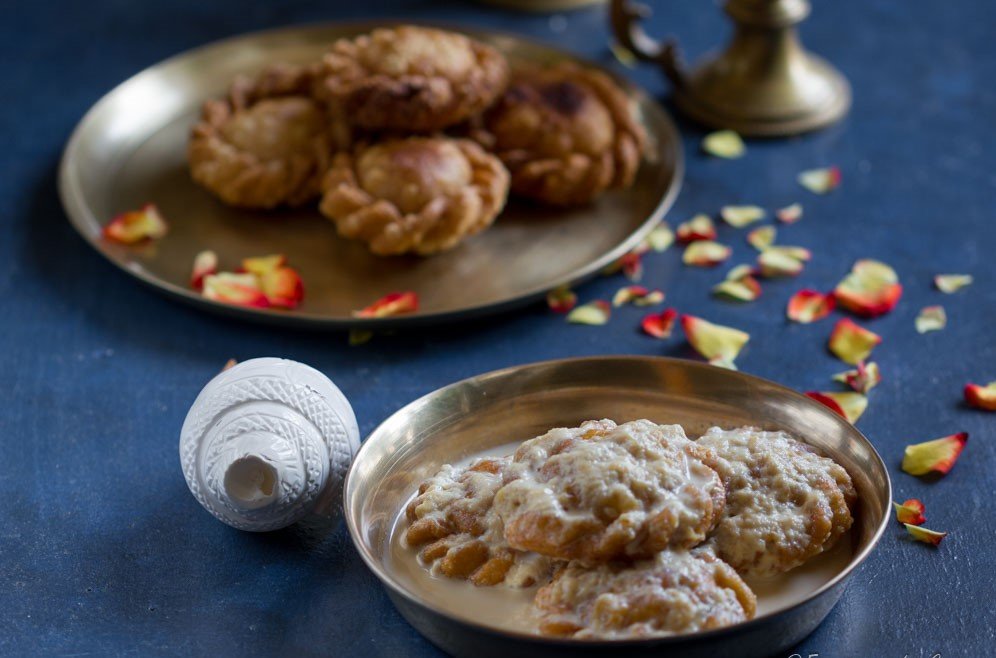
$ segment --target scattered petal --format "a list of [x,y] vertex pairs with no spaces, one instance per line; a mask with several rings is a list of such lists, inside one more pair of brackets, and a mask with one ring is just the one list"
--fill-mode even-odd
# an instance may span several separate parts
[[781,222],[787,224],[793,224],[803,217],[803,208],[801,204],[797,203],[794,203],[786,207],[779,209],[776,213],[776,218]]
[[858,420],[867,408],[868,400],[866,396],[860,393],[851,391],[841,392],[823,392],[809,391],[805,395],[823,404],[853,424]]
[[829,340],[829,350],[844,362],[854,365],[866,360],[874,347],[881,343],[881,337],[873,332],[858,325],[849,319],[845,318],[838,321],[834,328]]
[[731,205],[721,207],[720,214],[723,220],[735,228],[741,228],[761,220],[766,216],[765,210],[759,206],[751,205],[736,206]]
[[221,371],[222,373],[232,368],[239,363],[235,358],[229,358],[224,365]]
[[764,250],[765,251],[779,254],[799,261],[806,262],[810,261],[812,257],[812,252],[808,249],[803,247],[778,245],[776,246],[772,246]]
[[738,369],[733,361],[722,357],[717,357],[712,359],[707,362],[711,365],[722,368],[736,371]]
[[391,292],[363,309],[353,312],[353,316],[359,318],[380,318],[416,312],[420,303],[416,292],[406,291],[404,292]]
[[155,204],[144,204],[139,210],[124,212],[116,216],[104,227],[102,232],[105,238],[123,244],[133,244],[147,240],[163,238],[168,233],[168,225]]
[[968,435],[965,431],[952,435],[906,447],[902,464],[902,470],[912,475],[919,476],[934,472],[946,475],[951,469],[961,453],[968,439]]
[[647,247],[655,252],[660,253],[665,252],[673,243],[675,239],[674,233],[666,222],[662,222],[649,233],[645,241]]
[[646,306],[655,304],[663,301],[664,297],[663,291],[655,290],[651,291],[645,287],[636,285],[620,288],[614,295],[612,301],[612,306],[619,307],[625,304],[630,303],[640,306]]
[[632,281],[638,281],[642,278],[643,272],[642,255],[638,252],[634,251],[627,254],[620,259],[621,267],[623,273],[626,278]]
[[556,313],[567,313],[577,305],[577,295],[567,287],[559,287],[547,293],[546,300],[549,308]]
[[829,294],[824,294],[811,289],[803,289],[793,295],[788,302],[787,311],[787,317],[793,321],[806,324],[819,320],[827,316],[835,307],[836,303],[834,297]]
[[349,331],[348,342],[350,346],[359,346],[367,343],[373,338],[373,332],[369,330],[355,329]]
[[833,375],[834,380],[845,384],[854,390],[860,393],[866,394],[873,388],[879,384],[881,380],[881,375],[877,363],[873,362],[866,363],[862,362],[857,364],[857,368]]
[[302,280],[297,271],[290,267],[282,266],[262,272],[258,277],[260,288],[265,295],[271,306],[288,309],[296,308],[304,298],[304,289]]
[[641,322],[641,329],[647,334],[656,338],[665,339],[671,336],[674,324],[678,314],[674,308],[668,308],[660,313],[646,315]]
[[270,305],[266,295],[259,289],[257,277],[250,273],[240,273],[222,272],[220,273],[206,275],[203,280],[202,295],[207,299],[233,305],[256,308],[265,308]]
[[282,254],[275,254],[266,256],[246,258],[242,260],[242,271],[249,272],[258,276],[262,276],[267,273],[275,270],[286,265],[287,261],[286,257]]
[[611,315],[611,307],[609,303],[603,300],[595,300],[572,310],[566,318],[569,323],[589,325],[603,325],[607,323]]
[[929,306],[923,308],[915,320],[915,326],[918,333],[923,334],[932,331],[937,331],[942,329],[946,326],[947,322],[946,312],[942,306]]
[[756,272],[753,266],[746,264],[741,264],[731,269],[726,276],[726,280],[740,280],[749,276],[753,276]]
[[203,287],[203,280],[205,276],[217,273],[218,269],[218,259],[217,255],[214,251],[207,250],[199,252],[195,257],[190,280],[190,284],[193,289],[200,291]]
[[946,537],[948,533],[929,530],[913,524],[905,523],[904,525],[907,531],[915,540],[933,545],[934,546],[939,546],[942,540]]
[[711,362],[717,359],[732,364],[743,347],[748,341],[750,337],[746,332],[733,328],[711,323],[701,318],[689,315],[683,315],[681,321],[687,339],[694,349]]
[[776,237],[777,231],[775,226],[767,225],[751,230],[747,235],[747,242],[753,247],[759,251],[763,251],[773,245]]
[[716,228],[712,220],[708,215],[702,214],[698,214],[691,219],[678,225],[676,236],[679,243],[688,243],[700,240],[714,240],[717,236]]
[[624,66],[631,69],[636,67],[638,63],[637,57],[626,47],[614,40],[610,40],[609,47],[612,54],[617,61]]
[[731,248],[725,245],[709,240],[699,240],[689,244],[686,248],[683,255],[683,262],[687,265],[712,267],[719,264],[727,260],[730,256],[732,252]]
[[917,526],[921,525],[926,521],[924,504],[919,499],[908,499],[901,504],[893,502],[897,520],[900,524]]
[[739,301],[754,301],[761,295],[761,288],[759,282],[749,274],[736,279],[728,278],[713,287],[712,291],[715,295]]
[[835,297],[841,306],[860,316],[873,317],[887,313],[895,307],[903,292],[897,274],[890,266],[875,260],[861,259],[854,264],[851,271],[837,286],[834,290]]
[[941,274],[934,277],[934,283],[937,289],[945,293],[950,294],[956,292],[962,288],[972,284],[974,280],[972,275],[958,274]]
[[841,181],[841,171],[835,166],[831,167],[802,171],[797,177],[798,183],[810,191],[817,194],[825,194],[831,191],[840,185]]
[[707,153],[714,156],[729,159],[736,159],[742,157],[746,152],[746,148],[744,143],[739,134],[731,130],[720,130],[706,135],[702,141],[702,149]]
[[775,247],[771,247],[761,252],[757,258],[758,268],[762,276],[769,278],[784,276],[796,276],[804,269],[804,262],[788,253]]
[[966,401],[970,406],[989,411],[996,411],[996,380],[984,386],[981,386],[973,383],[967,384],[964,389],[964,396]]

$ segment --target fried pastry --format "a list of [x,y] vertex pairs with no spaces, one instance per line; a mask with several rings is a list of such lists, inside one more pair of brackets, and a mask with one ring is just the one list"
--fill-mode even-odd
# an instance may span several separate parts
[[483,119],[483,130],[475,133],[485,146],[499,155],[511,172],[513,193],[557,206],[570,206],[588,203],[609,188],[625,188],[631,185],[640,162],[647,137],[628,96],[605,74],[570,63],[562,63],[546,69],[528,69],[514,74],[510,87]]
[[227,204],[247,208],[271,208],[285,204],[297,207],[316,198],[334,146],[325,111],[308,95],[313,81],[313,71],[307,67],[274,66],[254,79],[241,77],[235,80],[226,99],[207,101],[203,107],[201,120],[193,129],[188,147],[188,159],[192,178]]
[[505,584],[515,587],[529,587],[547,578],[551,571],[551,561],[541,556],[512,549],[504,539],[501,520],[491,507],[495,493],[502,485],[504,471],[510,462],[510,458],[478,460],[465,469],[447,465],[420,486],[418,496],[406,507],[406,516],[410,523],[404,537],[407,546],[420,548],[419,558],[433,573],[468,580],[478,586]]
[[494,506],[504,524],[506,538],[512,547],[562,559],[575,559],[590,564],[621,557],[648,557],[668,547],[691,547],[702,541],[720,517],[724,503],[724,488],[717,473],[707,465],[713,458],[710,452],[686,438],[680,425],[658,425],[644,419],[617,426],[612,420],[588,421],[577,428],[558,428],[523,443],[517,450],[504,478],[506,483],[495,495]]
[[338,153],[323,183],[324,194],[320,207],[321,212],[332,220],[341,236],[364,241],[373,253],[381,255],[412,253],[427,255],[453,248],[463,239],[490,226],[503,207],[507,196],[508,174],[499,160],[470,140],[441,137],[412,137],[389,140],[358,148],[355,153]]
[[508,66],[503,56],[495,49],[457,33],[415,26],[376,29],[367,35],[337,41],[323,59],[322,71],[315,87],[316,96],[341,110],[351,122],[366,129],[423,132],[436,131],[464,120],[488,107],[507,86]]
[[853,524],[850,508],[856,502],[856,493],[847,471],[832,460],[817,453],[815,449],[781,432],[766,432],[751,428],[740,428],[728,431],[712,428],[696,442],[701,446],[711,449],[718,457],[715,467],[722,477],[726,490],[726,511],[706,545],[744,576],[770,576],[787,571],[831,547]]
[[731,567],[707,552],[668,549],[649,559],[632,563],[615,562],[588,569],[573,561],[550,582],[539,590],[534,601],[534,609],[539,618],[539,629],[542,634],[583,639],[617,639],[659,637],[723,627],[754,618],[756,607],[756,596]]

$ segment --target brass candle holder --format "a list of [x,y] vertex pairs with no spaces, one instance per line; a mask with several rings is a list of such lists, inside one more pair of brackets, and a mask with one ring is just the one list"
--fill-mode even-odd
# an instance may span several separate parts
[[832,65],[805,50],[799,41],[796,26],[809,15],[809,0],[728,0],[724,8],[735,24],[735,34],[727,49],[718,55],[707,57],[690,71],[686,71],[675,40],[659,41],[649,36],[639,24],[651,12],[647,7],[627,0],[611,0],[611,20],[616,39],[639,59],[657,63],[673,84],[676,106],[695,120],[712,127],[731,129],[748,136],[786,136],[821,128],[842,118],[850,108],[851,95],[849,83]]

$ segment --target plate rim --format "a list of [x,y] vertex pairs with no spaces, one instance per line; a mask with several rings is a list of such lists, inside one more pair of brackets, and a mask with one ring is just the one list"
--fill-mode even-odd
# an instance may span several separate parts
[[[573,286],[591,279],[607,266],[637,246],[671,209],[684,183],[685,159],[681,134],[670,112],[646,90],[600,63],[574,53],[558,44],[504,30],[495,30],[452,22],[397,19],[382,20],[355,20],[303,23],[239,33],[184,50],[143,68],[114,86],[91,105],[75,125],[63,148],[58,166],[57,189],[63,210],[73,228],[88,245],[119,270],[172,299],[218,315],[245,319],[258,323],[320,330],[381,329],[434,325],[449,321],[461,321],[495,315],[531,304],[558,287]],[[194,291],[161,278],[114,257],[100,239],[87,230],[87,223],[103,226],[85,200],[77,174],[77,156],[85,130],[97,114],[119,90],[158,69],[211,49],[262,38],[277,38],[303,32],[319,32],[336,28],[363,31],[403,24],[452,30],[477,38],[502,38],[552,51],[609,75],[629,93],[643,100],[658,112],[662,131],[660,143],[671,150],[673,169],[670,184],[646,219],[624,240],[600,257],[557,278],[553,285],[544,284],[494,302],[456,309],[381,318],[334,318],[315,313],[246,308],[208,300]]]
[[[625,354],[611,355],[598,355],[550,359],[514,365],[470,376],[431,391],[400,407],[379,423],[363,440],[344,478],[342,491],[343,511],[350,538],[355,549],[367,567],[392,597],[399,596],[409,604],[428,610],[452,623],[470,627],[476,632],[495,634],[509,639],[549,645],[602,648],[624,648],[631,646],[669,645],[715,638],[728,633],[752,629],[819,599],[833,589],[846,583],[857,569],[862,566],[878,545],[891,519],[892,484],[887,465],[872,442],[857,427],[822,404],[787,386],[759,376],[682,358],[652,355]],[[473,620],[460,618],[414,597],[396,582],[365,548],[360,531],[350,510],[349,489],[358,464],[369,449],[369,440],[397,417],[452,389],[488,379],[511,375],[530,369],[584,362],[595,363],[608,361],[644,362],[677,365],[683,368],[708,369],[734,379],[763,384],[789,394],[803,404],[837,423],[844,423],[869,448],[877,466],[884,475],[887,492],[882,518],[866,546],[854,554],[844,569],[801,600],[788,606],[730,626],[684,634],[638,639],[610,640],[593,640],[544,636],[488,626]]]

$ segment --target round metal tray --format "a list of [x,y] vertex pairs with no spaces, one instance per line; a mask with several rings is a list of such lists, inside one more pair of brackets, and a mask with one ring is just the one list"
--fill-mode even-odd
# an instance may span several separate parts
[[[400,613],[434,644],[455,655],[475,657],[640,656],[680,655],[686,657],[726,655],[771,656],[799,642],[820,624],[841,595],[849,577],[874,548],[890,519],[891,486],[886,467],[872,445],[855,427],[825,407],[796,392],[763,379],[699,363],[660,357],[595,357],[536,363],[480,375],[429,393],[392,415],[367,438],[354,460],[345,483],[345,513],[351,537],[366,564],[382,582]],[[818,448],[849,470],[859,496],[853,530],[853,556],[843,570],[800,602],[723,629],[662,638],[633,641],[594,641],[554,639],[505,631],[488,625],[488,621],[434,608],[421,593],[393,574],[388,557],[391,524],[420,482],[443,465],[512,441],[528,439],[556,426],[575,426],[585,419],[610,418],[619,422],[643,418],[658,422],[680,423],[693,438],[715,424],[727,428],[747,425],[788,432]]]
[[[335,39],[352,36],[386,24],[364,23],[296,27],[235,37],[180,54],[141,72],[107,94],[83,117],[66,146],[60,170],[60,194],[70,221],[91,246],[124,271],[163,292],[206,309],[250,319],[290,325],[335,328],[371,328],[444,321],[504,310],[539,298],[549,290],[588,278],[635,246],[664,215],[680,188],[683,168],[679,134],[666,112],[642,91],[620,80],[636,103],[652,142],[632,190],[610,192],[589,207],[567,210],[548,209],[512,201],[493,227],[449,252],[428,258],[372,256],[362,244],[338,238],[332,225],[313,208],[255,213],[226,207],[192,182],[185,161],[187,137],[205,99],[223,94],[236,74],[253,72],[275,62],[299,63],[316,60]],[[243,257],[283,252],[302,276],[307,291],[304,303],[294,311],[246,309],[205,300],[187,284],[194,256],[204,248],[218,252],[223,268],[235,268]],[[153,244],[130,248],[102,240],[100,227],[116,214],[149,202],[157,204],[171,225],[169,235]],[[576,58],[560,50],[514,36],[458,28],[472,36],[495,45],[514,62],[548,62]],[[350,314],[392,291],[413,290],[421,297],[417,314],[379,319],[356,319]]]

